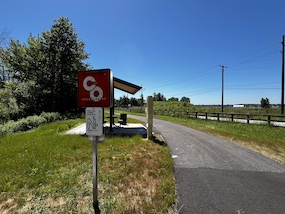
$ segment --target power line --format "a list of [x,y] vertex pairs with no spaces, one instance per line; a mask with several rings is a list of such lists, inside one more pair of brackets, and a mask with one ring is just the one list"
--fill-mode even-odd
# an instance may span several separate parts
[[[264,57],[267,56],[278,53],[278,51],[274,51],[272,52],[258,56],[254,58],[243,61],[235,64],[232,64],[231,67],[234,67],[238,65],[250,63],[254,61],[256,61],[256,59],[259,59]],[[264,61],[263,59],[262,61]]]
[[[217,72],[218,71],[212,71],[210,72],[205,73],[203,72],[194,74],[194,75],[191,73],[187,75],[178,77],[178,78],[173,79],[163,82],[159,85],[157,85],[154,87],[148,88],[147,90],[155,89],[160,88],[166,87],[172,85],[174,85],[176,83],[189,81],[189,79],[196,82],[198,81],[196,79],[200,80],[207,76],[210,76]],[[204,71],[207,71],[214,68],[209,68],[211,69],[207,69]],[[191,75],[191,78],[187,78],[190,77]]]
[[229,90],[280,90],[280,88],[229,88],[225,87]]
[[[211,76],[215,75],[217,71],[206,72],[210,70],[217,67],[215,66],[208,69],[201,71],[193,73],[187,72],[186,74],[181,72],[175,72],[174,79],[170,79],[163,82],[158,81],[159,85],[157,84],[153,87],[145,89],[148,91],[159,88],[167,88],[168,92],[171,86],[176,86],[172,91],[173,96],[178,96],[183,94],[193,96],[201,94],[210,93],[216,91],[221,90],[220,88],[214,90],[208,89],[197,91],[197,93],[193,92],[189,92],[179,93],[180,87],[183,91],[184,87],[187,90],[186,84],[191,85],[195,84]],[[275,50],[261,53],[262,51],[267,50],[274,46],[270,46],[266,47],[254,52],[239,58],[242,61],[235,63],[233,63],[230,69],[235,71],[238,70],[255,70],[274,69],[280,66],[275,66],[259,68],[252,65],[253,68],[242,68],[238,69],[237,66],[244,64],[248,64],[254,62],[261,61],[277,60],[274,55],[279,52]],[[222,104],[224,99],[224,89],[231,90],[276,90],[279,88],[271,87],[243,87],[246,86],[263,85],[261,84],[252,84],[236,86],[230,86],[224,87],[224,71],[222,71]],[[221,64],[222,70],[227,67]],[[253,56],[251,57],[247,59],[244,58],[250,56]],[[178,88],[176,83],[184,83],[182,84],[178,84]],[[174,91],[178,91],[178,93],[173,93]],[[263,83],[266,84],[272,84],[270,83]],[[257,54],[254,56],[251,55]],[[272,57],[266,57],[271,56]]]
[[[278,42],[274,42],[276,43],[273,43],[269,45],[268,45],[265,47],[260,49],[247,54],[243,56],[241,56],[237,58],[236,57],[236,61],[240,59],[245,58],[247,57],[263,51],[276,46],[276,48],[279,43]],[[229,59],[228,61],[226,61],[227,64],[231,64],[230,63]],[[231,67],[234,65],[230,65]],[[233,61],[232,59],[231,61]]]
[[220,88],[208,88],[210,89],[206,89],[194,91],[188,92],[190,91],[182,93],[168,94],[168,96],[172,97],[183,96],[181,95],[188,96],[194,96],[202,94],[211,93],[216,91],[220,91],[222,89]]
[[280,84],[280,82],[269,82],[267,83],[261,83],[247,84],[236,85],[226,86],[227,88],[231,87],[235,87],[250,86],[265,85],[278,84]]
[[230,68],[230,70],[237,71],[252,70],[258,70],[273,69],[280,68],[280,66],[275,66],[273,67],[269,67],[255,68],[236,68],[234,69]]

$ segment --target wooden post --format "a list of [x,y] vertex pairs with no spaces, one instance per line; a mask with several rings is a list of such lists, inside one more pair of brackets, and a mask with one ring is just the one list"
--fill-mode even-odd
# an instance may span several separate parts
[[272,116],[268,115],[268,125],[270,125],[271,121],[271,117]]
[[152,96],[148,96],[147,101],[147,138],[150,140],[152,138],[152,134],[153,120],[153,100]]

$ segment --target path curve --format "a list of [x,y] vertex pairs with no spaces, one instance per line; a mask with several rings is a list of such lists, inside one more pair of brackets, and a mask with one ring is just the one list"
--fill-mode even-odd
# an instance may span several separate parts
[[[166,141],[170,149],[175,165],[175,170],[174,172],[177,186],[178,198],[178,207],[179,213],[257,213],[284,213],[285,207],[285,166],[282,165],[260,154],[218,137],[177,124],[156,119],[154,119],[154,130],[162,135]],[[127,116],[143,121],[147,120],[143,117],[129,115]]]

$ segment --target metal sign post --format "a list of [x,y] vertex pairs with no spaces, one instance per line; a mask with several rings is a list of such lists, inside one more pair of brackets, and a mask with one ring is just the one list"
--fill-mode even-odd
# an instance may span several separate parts
[[92,138],[95,138],[95,141],[92,142],[93,166],[93,206],[95,214],[100,214],[99,204],[98,199],[98,166],[97,153],[98,149],[97,148],[98,136]]
[[113,80],[112,71],[109,69],[99,69],[101,70],[83,71],[78,71],[78,107],[86,107],[86,134],[93,146],[92,150],[93,152],[93,205],[95,213],[96,214],[100,213],[98,201],[98,189],[97,166],[97,143],[104,143],[104,138],[102,141],[103,133],[104,110],[102,107],[109,108],[113,106]]
[[102,137],[101,139],[99,138],[103,136],[103,127],[104,113],[104,109],[99,107],[87,107],[85,111],[86,119],[86,133],[90,142],[92,143],[92,147],[93,171],[93,206],[95,213],[96,214],[100,214],[100,212],[98,200],[98,160],[97,156],[98,150],[97,144],[102,142]]

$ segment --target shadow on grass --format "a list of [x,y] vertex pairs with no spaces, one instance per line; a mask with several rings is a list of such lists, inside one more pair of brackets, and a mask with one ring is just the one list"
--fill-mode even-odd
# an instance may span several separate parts
[[151,139],[154,143],[162,146],[167,146],[167,145],[165,141],[161,135],[159,134],[154,134]]

